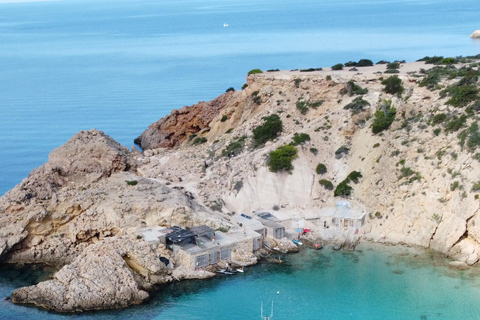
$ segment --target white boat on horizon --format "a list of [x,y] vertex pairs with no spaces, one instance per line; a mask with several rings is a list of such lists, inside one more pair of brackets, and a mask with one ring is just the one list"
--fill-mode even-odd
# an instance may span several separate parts
[[229,26],[226,22],[225,24],[224,22],[223,27],[228,27]]

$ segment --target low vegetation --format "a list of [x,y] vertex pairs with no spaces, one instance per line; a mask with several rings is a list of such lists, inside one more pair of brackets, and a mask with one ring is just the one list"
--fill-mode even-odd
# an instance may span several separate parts
[[375,134],[379,133],[390,128],[391,125],[395,119],[396,113],[396,109],[391,106],[391,100],[387,100],[382,102],[380,109],[375,112],[374,116],[374,120],[372,126],[372,132]]
[[385,92],[393,95],[397,95],[399,96],[403,93],[404,89],[402,84],[402,80],[397,76],[395,75],[387,78],[383,80],[382,81],[381,83],[385,86],[383,90]]
[[316,168],[316,173],[319,174],[325,174],[327,172],[327,168],[326,168],[325,164],[321,163],[319,163]]
[[334,188],[334,187],[331,181],[325,179],[321,179],[320,181],[319,179],[319,184],[323,186],[326,190],[333,190]]
[[336,71],[340,70],[343,70],[343,64],[341,63],[339,63],[334,65],[330,68],[333,70],[338,70]]
[[226,148],[222,150],[222,156],[235,155],[237,155],[243,151],[247,137],[248,136],[242,136],[229,144]]
[[253,69],[249,71],[248,74],[248,75],[255,74],[263,73],[264,72],[260,69]]
[[207,138],[205,137],[198,137],[193,140],[193,145],[197,145],[202,144],[207,142]]
[[270,152],[268,163],[268,168],[269,166],[270,171],[275,172],[284,171],[291,172],[293,169],[292,161],[297,157],[297,150],[295,146],[289,145],[285,145],[278,148],[274,151]]
[[303,144],[306,142],[311,140],[311,138],[308,134],[304,133],[295,133],[292,139],[293,140],[290,144],[294,146],[301,145],[299,144]]
[[282,131],[283,127],[282,122],[278,115],[274,114],[269,116],[261,118],[265,121],[264,124],[253,129],[253,147],[256,148],[266,143],[264,142],[270,141],[276,138],[278,134]]
[[365,107],[370,105],[370,103],[362,98],[363,97],[357,97],[350,103],[345,106],[344,107],[345,110],[351,110],[352,114],[355,115],[365,111]]
[[347,177],[346,179],[339,183],[335,189],[334,194],[335,197],[339,196],[343,196],[347,197],[350,196],[353,189],[350,185],[350,182],[358,183],[358,179],[362,177],[361,173],[357,171],[352,171]]

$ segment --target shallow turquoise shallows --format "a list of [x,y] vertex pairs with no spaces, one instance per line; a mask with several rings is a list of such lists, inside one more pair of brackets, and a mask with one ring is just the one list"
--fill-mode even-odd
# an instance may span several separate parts
[[[326,248],[320,251],[307,249],[298,254],[282,257],[286,262],[282,265],[262,264],[244,269],[245,273],[232,276],[221,276],[210,280],[175,283],[163,288],[146,304],[119,311],[100,312],[77,315],[59,315],[40,311],[32,307],[16,306],[7,301],[0,300],[0,319],[41,319],[45,318],[60,319],[127,319],[131,320],[196,319],[260,319],[261,305],[263,301],[265,316],[270,314],[272,301],[275,320],[331,319],[344,320],[402,320],[415,319],[476,320],[480,312],[480,270],[476,268],[465,271],[453,271],[446,267],[447,260],[436,253],[411,248],[395,247],[364,243],[354,252],[339,252]],[[9,270],[0,272],[0,294],[5,295],[16,286],[41,279],[41,271]]]
[[[474,30],[479,29],[480,0],[377,0],[300,0],[182,0],[66,0],[45,2],[0,3],[0,196],[14,187],[33,169],[47,161],[50,150],[61,145],[79,130],[98,128],[129,148],[137,136],[152,123],[176,108],[214,98],[230,87],[240,89],[249,70],[259,68],[265,70],[328,67],[340,62],[360,59],[413,61],[428,55],[454,56],[480,54],[480,42],[468,38]],[[0,319],[82,318],[87,319],[260,319],[260,301],[264,301],[266,314],[274,301],[274,319],[480,319],[479,278],[474,270],[462,273],[435,266],[446,262],[421,251],[416,259],[409,249],[374,247],[350,254],[307,251],[290,257],[290,266],[258,265],[235,277],[173,284],[154,296],[148,304],[121,311],[62,316],[12,304],[0,298]],[[10,295],[15,288],[42,280],[46,275],[40,270],[7,268],[0,272],[0,297]]]

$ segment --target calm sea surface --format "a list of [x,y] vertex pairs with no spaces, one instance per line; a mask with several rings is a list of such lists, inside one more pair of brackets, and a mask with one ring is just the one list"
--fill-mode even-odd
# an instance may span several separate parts
[[[336,63],[365,58],[373,60],[415,60],[427,55],[463,56],[480,54],[480,43],[467,37],[480,26],[480,1],[476,0],[339,0],[335,1],[315,0],[289,1],[285,0],[199,0],[195,1],[129,0],[93,0],[11,3],[0,1],[0,195],[14,187],[33,169],[47,161],[50,150],[61,145],[79,130],[95,128],[102,130],[127,147],[150,124],[174,109],[218,96],[229,87],[240,88],[249,69],[289,69],[331,66]],[[259,318],[259,302],[275,301],[275,319],[428,319],[477,319],[480,313],[478,279],[466,273],[453,273],[428,265],[417,267],[414,260],[397,263],[390,252],[365,250],[354,255],[305,253],[294,257],[299,260],[286,267],[258,266],[240,277],[175,285],[168,294],[156,296],[150,304],[115,313],[101,313],[103,318],[164,319]],[[0,273],[0,296],[7,295],[16,287],[34,281],[40,274],[19,270]],[[12,306],[2,300],[0,304],[0,318],[33,318],[54,316],[36,309]]]

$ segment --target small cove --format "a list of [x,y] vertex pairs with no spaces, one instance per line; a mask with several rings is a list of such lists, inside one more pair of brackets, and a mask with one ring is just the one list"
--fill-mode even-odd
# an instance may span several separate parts
[[[440,254],[428,250],[398,246],[389,246],[373,243],[362,243],[356,251],[333,251],[329,246],[319,251],[306,249],[297,254],[281,256],[286,262],[282,265],[263,263],[247,268],[245,273],[232,276],[218,276],[213,279],[177,282],[166,285],[153,294],[148,303],[123,310],[67,315],[54,314],[31,307],[17,306],[8,301],[1,301],[0,317],[31,319],[39,317],[57,319],[75,318],[86,319],[209,319],[213,316],[231,319],[252,319],[260,317],[260,305],[263,300],[265,312],[270,310],[270,305],[273,300],[275,319],[469,319],[475,319],[480,310],[477,302],[480,295],[480,270],[477,266],[466,271],[450,270],[447,266],[449,260]],[[1,295],[8,295],[14,287],[36,281],[43,275],[41,270],[4,270],[0,271]]]

